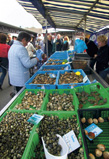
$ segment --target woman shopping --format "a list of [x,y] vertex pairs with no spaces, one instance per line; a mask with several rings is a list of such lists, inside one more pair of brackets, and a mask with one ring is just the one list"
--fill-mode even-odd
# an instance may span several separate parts
[[1,91],[2,89],[3,82],[7,72],[8,68],[8,53],[10,46],[6,44],[7,36],[5,34],[1,33],[0,34],[0,66],[1,70],[0,81],[0,87]]

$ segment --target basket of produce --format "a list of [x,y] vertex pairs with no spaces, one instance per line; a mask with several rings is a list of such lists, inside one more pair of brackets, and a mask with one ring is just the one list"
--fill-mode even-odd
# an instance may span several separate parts
[[82,69],[74,69],[70,70],[60,70],[58,74],[58,89],[69,89],[75,87],[86,85],[90,84],[90,81]]
[[73,60],[72,63],[74,69],[85,69],[87,65],[87,61],[85,60]]
[[54,65],[48,66],[50,65],[47,66],[45,65],[40,68],[40,71],[49,71],[53,70],[51,71],[58,70],[70,70],[71,68],[70,64],[66,64],[64,65]]
[[44,104],[43,111],[55,111],[59,112],[59,111],[63,112],[61,111],[67,112],[72,111],[74,112],[77,108],[78,105],[76,101],[77,101],[77,98],[75,94],[74,89],[55,89],[57,90],[52,89],[50,90],[48,90],[47,96],[45,97],[47,97],[45,102]]
[[26,112],[30,111],[35,112],[40,112],[44,106],[44,104],[46,100],[45,97],[46,99],[46,91],[48,90],[43,89],[45,90],[41,89],[42,90],[38,89],[25,89],[16,99],[11,105],[10,104],[9,110],[25,110],[25,112],[28,111]]
[[56,87],[57,81],[57,77],[58,71],[37,71],[25,84],[26,88],[29,89],[55,89]]
[[78,99],[77,101],[78,103],[78,107],[79,109],[83,108],[83,109],[87,108],[85,109],[90,108],[104,108],[109,107],[109,100],[107,92],[103,86],[99,83],[94,83],[89,85],[78,87],[75,88],[75,92]]
[[[31,142],[32,137],[33,136],[31,135],[35,133],[34,128],[35,126],[27,121],[33,114],[34,113],[25,112],[27,113],[23,112],[21,113],[17,111],[9,112],[7,110],[7,112],[3,114],[3,115],[0,119],[0,146],[1,144],[0,153],[0,158],[3,159],[9,158],[24,159],[30,158],[32,157],[32,153],[28,153],[29,150],[29,146]],[[28,157],[27,155],[28,154]]]
[[[60,157],[60,153],[61,149],[57,147],[57,139],[55,135],[58,134],[63,137],[66,134],[72,130],[74,131],[75,135],[77,138],[80,145],[80,147],[79,147],[72,152],[68,154],[68,159],[72,159],[77,157],[82,159],[82,158],[86,159],[86,155],[84,151],[84,146],[83,142],[82,135],[79,128],[79,122],[77,114],[76,114],[73,112],[66,113],[64,112],[60,113],[52,111],[53,112],[49,112],[45,111],[39,114],[44,116],[44,117],[42,121],[38,124],[38,128],[36,129],[39,136],[39,142],[40,143],[36,144],[35,153],[36,151],[35,158],[35,159],[38,158],[44,159],[45,153],[44,155],[43,145],[40,139],[43,137],[45,144],[46,142],[46,147],[50,154],[52,154]],[[52,141],[51,139],[52,136]],[[69,145],[68,147],[70,147]],[[51,157],[50,159],[52,159]]]
[[85,147],[87,158],[88,159],[94,158],[98,159],[109,159],[109,108],[101,108],[97,109],[84,109],[78,110],[78,112],[80,124],[81,129],[85,146]]

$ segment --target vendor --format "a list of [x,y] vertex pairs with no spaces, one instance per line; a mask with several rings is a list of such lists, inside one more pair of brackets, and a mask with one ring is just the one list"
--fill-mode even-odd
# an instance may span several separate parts
[[109,72],[109,64],[108,66],[109,62],[109,46],[107,44],[107,37],[105,35],[101,35],[97,37],[97,40],[99,49],[97,53],[97,54],[94,55],[94,57],[96,61],[96,71],[104,80]]
[[85,42],[87,46],[87,49],[86,50],[88,55],[91,57],[90,62],[90,67],[93,69],[95,62],[96,62],[94,58],[94,55],[97,54],[98,50],[97,45],[92,41],[87,38],[85,38]]

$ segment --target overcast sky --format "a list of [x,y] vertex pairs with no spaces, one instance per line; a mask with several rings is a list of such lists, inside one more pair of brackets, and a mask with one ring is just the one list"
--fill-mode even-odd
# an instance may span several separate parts
[[6,23],[20,27],[24,28],[27,27],[32,27],[41,28],[41,26],[34,17],[30,14],[25,11],[27,10],[23,10],[25,9],[15,0],[0,0],[0,21]]

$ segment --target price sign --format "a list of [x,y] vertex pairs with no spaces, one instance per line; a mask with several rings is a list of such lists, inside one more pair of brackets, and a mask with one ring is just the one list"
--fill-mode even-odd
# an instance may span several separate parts
[[83,83],[85,83],[88,79],[88,77],[86,75],[83,79]]
[[69,152],[67,153],[70,153],[80,147],[80,145],[75,134],[73,130],[71,130],[71,131],[64,135],[63,138],[66,143],[68,147]]

